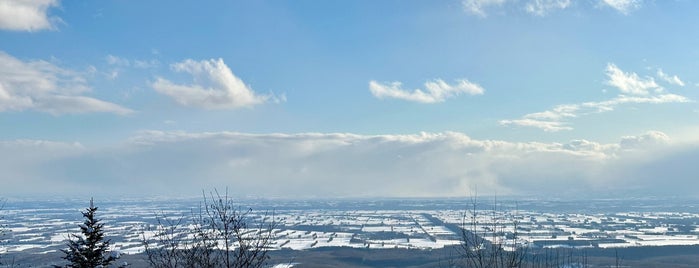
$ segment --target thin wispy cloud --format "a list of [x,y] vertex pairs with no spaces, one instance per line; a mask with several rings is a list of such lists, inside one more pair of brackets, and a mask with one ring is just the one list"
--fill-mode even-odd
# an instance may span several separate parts
[[177,84],[159,76],[151,85],[156,91],[173,99],[180,105],[208,109],[233,109],[250,107],[270,101],[280,101],[274,95],[262,95],[255,92],[238,77],[230,69],[221,58],[207,60],[197,61],[189,59],[171,65],[171,69],[177,72],[190,74],[195,82],[188,84]]
[[391,98],[423,103],[434,103],[443,102],[447,99],[464,94],[473,95],[482,95],[485,91],[480,85],[471,82],[465,79],[457,79],[452,85],[440,79],[436,79],[424,83],[424,89],[415,89],[411,91],[403,89],[401,82],[382,83],[373,80],[369,82],[369,89],[374,97],[381,99]]
[[673,85],[675,85],[683,87],[685,86],[685,83],[676,75],[672,75],[672,76],[665,73],[664,73],[662,69],[658,69],[656,75],[657,73],[657,77]]
[[149,69],[158,67],[161,63],[156,59],[145,60],[135,59],[130,59],[109,54],[104,58],[110,70],[102,73],[107,79],[114,80],[121,76],[122,73],[131,68],[140,69]]
[[529,127],[538,128],[547,132],[555,132],[565,130],[572,130],[573,128],[567,125],[569,124],[561,121],[551,120],[540,120],[536,119],[528,118],[530,116],[526,116],[522,119],[502,120],[501,119],[500,124],[504,126],[512,126]]
[[534,0],[529,2],[525,6],[525,10],[529,13],[539,16],[544,16],[554,11],[561,10],[568,8],[572,4],[571,0]]
[[143,60],[135,59],[131,60],[123,57],[115,56],[110,54],[105,57],[105,60],[109,66],[110,65],[118,67],[131,67],[143,69],[151,68],[156,67],[160,64],[158,60],[154,59],[148,60]]
[[[468,14],[482,18],[487,18],[492,12],[503,12],[509,9],[517,9],[522,10],[531,15],[543,17],[555,12],[570,8],[575,4],[587,4],[587,2],[568,0],[530,0],[526,1],[516,0],[463,0],[462,3],[463,10]],[[611,8],[622,14],[627,15],[633,11],[642,7],[642,0],[599,0],[599,2],[593,3],[589,8],[602,7]]]
[[110,54],[105,57],[106,62],[110,65],[121,66],[128,66],[130,65],[130,61],[127,59],[126,59],[116,56]]
[[0,29],[14,31],[28,31],[30,32],[55,29],[57,23],[61,23],[61,19],[57,17],[48,15],[48,10],[59,6],[59,0],[4,0],[0,2]]
[[22,61],[0,50],[0,111],[16,111],[35,110],[50,113],[55,115],[103,112],[124,115],[134,112],[132,110],[113,103],[87,96],[91,90],[84,77],[78,72],[61,68],[49,62],[43,61]]
[[574,129],[564,119],[577,117],[577,113],[581,109],[580,105],[572,105],[559,105],[550,110],[525,115],[523,118],[510,120],[501,120],[499,124],[506,126],[517,126],[538,128],[548,132],[555,132],[565,130],[570,130]]
[[616,107],[626,104],[652,104],[683,103],[692,102],[688,97],[670,93],[664,93],[665,89],[660,86],[650,77],[641,77],[637,74],[632,72],[625,72],[618,68],[615,64],[609,63],[606,68],[607,84],[612,86],[619,90],[619,95],[613,98],[603,101],[559,105],[549,110],[541,112],[526,114],[521,119],[501,120],[500,125],[507,126],[534,127],[549,132],[554,132],[568,130],[573,130],[573,128],[568,120],[577,117],[595,113],[600,113],[613,111]]
[[623,14],[628,14],[633,11],[641,7],[642,5],[642,0],[601,0],[600,3],[601,5],[610,7],[614,9]]
[[481,17],[487,17],[487,11],[489,8],[502,6],[507,0],[462,0],[462,6],[467,13]]

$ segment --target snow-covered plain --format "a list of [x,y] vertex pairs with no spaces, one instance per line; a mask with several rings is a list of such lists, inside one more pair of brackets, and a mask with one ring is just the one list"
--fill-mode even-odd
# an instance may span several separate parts
[[[348,205],[338,206],[338,202],[315,201],[310,205],[302,201],[266,202],[254,200],[240,206],[254,208],[248,216],[252,219],[267,218],[276,222],[271,250],[284,249],[302,250],[323,247],[345,247],[379,249],[407,248],[432,249],[459,244],[461,240],[461,228],[475,232],[492,243],[527,245],[535,247],[627,247],[681,245],[699,245],[699,213],[662,211],[588,212],[553,212],[530,209],[483,209],[474,214],[466,205],[403,206],[399,201],[392,201],[392,205],[378,204],[374,201],[347,201]],[[87,203],[76,201],[10,201],[0,213],[0,221],[5,231],[0,252],[30,252],[38,254],[55,251],[65,247],[66,239],[78,231],[77,225],[82,221],[80,212]],[[131,201],[95,203],[100,207],[97,214],[103,221],[108,238],[112,241],[112,248],[124,254],[135,254],[144,251],[143,239],[152,239],[155,233],[157,218],[175,221],[189,217],[197,209],[198,201]],[[192,228],[185,223],[182,230]],[[415,199],[404,202],[419,203]]]

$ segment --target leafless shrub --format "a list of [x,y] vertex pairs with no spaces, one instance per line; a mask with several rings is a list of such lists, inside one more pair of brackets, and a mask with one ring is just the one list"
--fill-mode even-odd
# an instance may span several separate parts
[[[512,226],[512,231],[506,231],[506,219],[502,219],[498,211],[497,197],[494,201],[493,209],[489,211],[481,211],[478,207],[478,196],[473,194],[470,201],[470,207],[462,214],[461,229],[461,243],[460,248],[463,264],[467,267],[485,268],[506,267],[521,267],[524,262],[528,247],[520,242],[518,235],[518,220],[515,215],[509,215]],[[485,217],[490,212],[487,222],[482,221]],[[490,240],[485,237],[490,236]]]
[[146,255],[151,266],[159,268],[193,267],[263,267],[269,258],[268,251],[274,237],[273,229],[277,226],[273,216],[266,214],[259,216],[251,214],[252,209],[243,209],[235,204],[234,200],[228,195],[228,191],[222,194],[215,190],[207,195],[203,193],[203,201],[198,211],[193,211],[190,217],[169,218],[165,215],[158,215],[152,238],[147,237],[144,232],[143,241]]

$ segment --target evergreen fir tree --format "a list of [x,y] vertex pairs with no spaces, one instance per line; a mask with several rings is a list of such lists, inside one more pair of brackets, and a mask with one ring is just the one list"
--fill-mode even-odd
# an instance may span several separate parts
[[78,268],[84,268],[107,267],[118,258],[110,255],[109,248],[110,240],[104,238],[103,225],[100,220],[95,218],[95,213],[98,208],[94,206],[92,197],[90,202],[90,206],[86,211],[81,213],[85,219],[83,223],[79,225],[82,235],[71,234],[71,238],[67,244],[69,248],[66,250],[62,250],[66,255],[64,259],[71,262],[65,267]]

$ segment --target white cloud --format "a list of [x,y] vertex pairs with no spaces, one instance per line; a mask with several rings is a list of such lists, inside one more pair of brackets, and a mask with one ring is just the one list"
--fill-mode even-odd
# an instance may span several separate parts
[[48,10],[50,8],[59,6],[59,0],[5,0],[0,2],[0,29],[15,31],[36,31],[53,29],[55,28],[55,24],[61,21],[59,17],[49,17]]
[[380,99],[389,98],[393,98],[424,103],[433,103],[442,102],[449,98],[463,94],[476,95],[480,95],[484,94],[484,89],[479,85],[471,82],[465,79],[458,79],[455,84],[449,84],[439,78],[433,81],[429,81],[424,84],[425,89],[416,89],[411,92],[403,89],[401,82],[394,82],[387,84],[377,82],[373,80],[369,82],[369,87],[371,94]]
[[46,61],[31,61],[25,62],[0,51],[0,111],[13,111],[36,110],[56,115],[65,114],[103,112],[122,114],[127,114],[133,111],[112,103],[85,96],[91,90],[85,80],[79,73],[58,67]]
[[172,98],[181,105],[209,109],[229,109],[249,107],[272,100],[277,101],[276,97],[269,95],[260,95],[256,93],[230,70],[222,59],[214,59],[198,61],[188,59],[181,62],[170,65],[174,71],[187,73],[193,76],[195,83],[186,85],[180,84],[176,84],[163,78],[158,77],[152,86],[156,91]]
[[129,66],[130,65],[130,61],[127,59],[116,56],[110,54],[105,57],[105,59],[109,65],[125,66]]
[[133,65],[135,68],[146,69],[151,68],[158,67],[160,63],[158,60],[152,59],[150,60],[135,60],[133,61]]
[[580,105],[558,105],[551,110],[542,112],[529,114],[524,117],[530,119],[547,120],[561,120],[565,118],[576,117],[576,112],[580,111]]
[[662,69],[658,69],[657,72],[657,77],[673,85],[675,85],[683,87],[685,86],[685,83],[676,75],[671,76],[663,72]]
[[600,0],[600,4],[604,6],[608,6],[614,9],[623,14],[628,14],[632,11],[637,9],[641,7],[642,3],[642,0]]
[[[676,144],[661,132],[653,131],[637,136],[625,136],[617,143],[601,143],[585,140],[575,140],[565,143],[515,142],[496,140],[477,140],[459,132],[421,133],[406,135],[365,135],[346,133],[253,134],[230,132],[199,133],[148,131],[139,134],[128,141],[100,148],[85,148],[79,144],[36,141],[20,141],[0,142],[0,159],[10,159],[0,163],[6,179],[0,192],[57,192],[59,187],[68,193],[81,189],[95,193],[175,193],[194,194],[201,188],[233,186],[235,194],[246,195],[299,197],[378,196],[425,196],[438,197],[467,195],[473,185],[485,193],[549,195],[553,193],[597,193],[604,190],[622,192],[638,182],[649,183],[647,190],[652,191],[668,186],[671,181],[696,177],[694,169],[655,181],[638,176],[646,165],[659,165],[658,170],[665,170],[678,162],[663,164],[668,155],[676,155],[675,151],[692,148],[686,144]],[[688,165],[695,165],[699,155],[683,160]],[[686,187],[698,186],[698,181]]]
[[627,150],[650,149],[660,146],[664,146],[669,144],[671,139],[665,133],[658,131],[649,131],[639,136],[625,136],[621,138],[620,145],[621,148]]
[[614,63],[609,63],[606,69],[607,75],[609,79],[608,84],[618,88],[623,93],[637,95],[648,95],[651,90],[658,92],[663,90],[654,80],[652,77],[640,78],[635,72],[627,73],[622,71]]
[[[526,1],[510,0],[462,0],[462,7],[466,13],[483,18],[487,17],[490,12],[512,6],[516,8],[521,8],[528,13],[537,16],[545,16],[553,12],[570,8],[576,2],[571,0],[530,0]],[[597,4],[591,4],[597,7],[609,7],[625,15],[626,15],[642,6],[642,0],[599,0]]]
[[156,67],[160,64],[158,60],[154,59],[148,60],[140,60],[138,59],[130,60],[126,58],[115,56],[110,54],[105,57],[106,62],[110,65],[121,67],[131,67],[143,69],[151,68]]
[[[521,9],[529,14],[543,17],[557,11],[567,9],[574,5],[579,3],[584,4],[589,4],[585,1],[561,0],[462,0],[462,8],[466,13],[483,18],[487,17],[490,12],[499,11],[501,12],[507,8]],[[632,11],[642,7],[642,0],[598,0],[597,5],[593,0],[591,6],[602,7],[609,7],[623,14],[628,14]]]
[[569,123],[564,120],[587,114],[607,112],[613,111],[617,106],[625,104],[654,104],[677,103],[687,103],[692,101],[684,96],[673,94],[662,94],[654,96],[634,96],[620,95],[614,98],[604,101],[596,102],[586,102],[578,104],[569,104],[557,106],[550,110],[534,113],[524,115],[522,119],[506,120],[501,120],[500,124],[504,126],[517,126],[538,128],[547,132],[554,132],[568,130],[573,130]]
[[526,4],[525,9],[527,12],[538,16],[544,16],[551,12],[556,10],[560,10],[568,8],[571,4],[571,0],[532,0]]
[[154,68],[159,66],[160,62],[155,59],[148,60],[130,59],[109,54],[104,59],[111,68],[111,70],[103,72],[102,73],[103,76],[110,80],[116,80],[124,71],[125,73],[128,68],[147,69]]
[[586,107],[593,108],[597,109],[597,112],[611,111],[616,106],[623,104],[635,103],[644,104],[654,104],[677,103],[687,103],[692,101],[686,97],[680,95],[674,94],[660,94],[653,96],[632,96],[620,95],[615,98],[606,101],[596,102],[590,102],[582,103],[581,106]]
[[577,104],[556,105],[553,109],[524,115],[521,119],[507,120],[501,120],[499,123],[504,126],[517,126],[538,128],[548,132],[555,132],[573,129],[566,120],[583,115],[613,111],[617,106],[627,104],[654,104],[677,103],[687,103],[692,101],[688,98],[680,95],[668,93],[663,93],[664,89],[656,84],[652,78],[641,78],[635,73],[627,73],[621,70],[616,65],[609,63],[606,68],[608,79],[607,84],[614,86],[619,90],[620,94],[613,98],[604,101],[594,102],[585,102]]
[[462,0],[462,6],[465,11],[471,14],[482,17],[487,17],[486,9],[491,7],[495,7],[502,6],[507,0]]
[[532,127],[541,129],[547,132],[554,132],[566,130],[570,130],[574,129],[563,122],[550,120],[551,121],[543,120],[539,120],[527,118],[526,117],[522,119],[506,120],[501,120],[500,124],[504,126],[513,126]]

